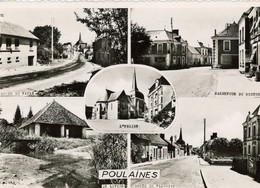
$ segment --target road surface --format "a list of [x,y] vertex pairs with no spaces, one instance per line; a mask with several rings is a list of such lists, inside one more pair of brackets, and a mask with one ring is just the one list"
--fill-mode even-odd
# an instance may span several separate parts
[[215,96],[219,97],[224,96],[229,96],[227,95],[218,95],[215,93],[236,93],[236,96],[238,96],[238,93],[244,93],[243,97],[247,93],[260,93],[260,82],[256,82],[252,79],[246,78],[244,74],[239,73],[238,69],[211,69],[211,67],[195,67],[197,68],[184,69],[180,70],[162,71],[163,75],[165,75],[171,82],[175,88],[178,96],[181,97],[202,97]]
[[80,62],[81,65],[77,65],[72,67],[72,70],[70,66],[68,70],[67,70],[63,68],[59,68],[59,70],[63,69],[62,70],[59,75],[51,74],[51,78],[50,76],[44,76],[40,79],[34,79],[36,78],[26,80],[26,83],[23,83],[11,86],[6,88],[0,89],[0,95],[3,96],[25,95],[31,95],[33,94],[29,92],[34,92],[39,90],[43,90],[57,85],[61,85],[63,83],[71,83],[74,81],[84,82],[89,80],[91,75],[91,71],[95,70],[101,66],[99,66],[94,64],[86,61],[84,62]]
[[199,159],[195,156],[186,156],[184,157],[177,158],[170,160],[166,161],[162,163],[146,166],[134,168],[132,169],[139,170],[160,170],[161,174],[159,179],[155,179],[153,180],[149,179],[145,179],[131,180],[131,188],[135,188],[140,187],[143,185],[147,187],[149,184],[151,188],[155,185],[159,185],[156,187],[166,187],[171,185],[172,187],[181,188],[186,188],[190,187],[197,188],[204,188],[204,186],[200,173],[200,168]]

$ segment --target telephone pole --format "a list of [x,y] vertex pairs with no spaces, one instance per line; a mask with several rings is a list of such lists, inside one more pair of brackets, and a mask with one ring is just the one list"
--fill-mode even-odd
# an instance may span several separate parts
[[51,38],[51,63],[53,63],[53,50],[54,52],[53,43],[53,36],[54,38],[53,33],[53,28],[54,22],[54,18],[51,18],[51,26],[52,30],[51,33],[52,31]]

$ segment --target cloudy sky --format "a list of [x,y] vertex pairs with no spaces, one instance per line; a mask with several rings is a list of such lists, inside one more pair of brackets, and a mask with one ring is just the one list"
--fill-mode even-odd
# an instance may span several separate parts
[[212,46],[212,42],[211,38],[214,34],[214,28],[218,32],[222,31],[225,27],[225,23],[233,23],[234,21],[237,23],[243,13],[251,7],[239,4],[235,5],[235,4],[230,5],[224,4],[219,3],[219,7],[215,4],[210,4],[204,3],[194,7],[188,6],[173,6],[177,8],[136,8],[131,10],[131,18],[133,22],[137,22],[139,25],[144,27],[148,30],[163,30],[164,28],[171,31],[171,16],[173,19],[173,29],[179,29],[179,33],[190,45],[194,46],[198,46],[197,40],[203,42],[205,46]]
[[225,98],[205,97],[197,98],[178,98],[177,110],[178,114],[174,125],[169,128],[166,133],[166,138],[169,138],[171,136],[177,135],[177,139],[179,138],[180,126],[183,130],[183,138],[185,142],[191,144],[194,146],[200,146],[203,142],[203,119],[206,118],[206,139],[208,140],[213,132],[217,132],[219,137],[225,137],[229,139],[234,138],[240,138],[242,141],[243,135],[243,130],[242,123],[244,122],[249,111],[252,113],[257,107],[260,103],[260,99],[246,98]]
[[147,104],[147,97],[149,90],[148,90],[152,85],[156,79],[161,77],[161,74],[155,69],[151,67],[146,67],[139,65],[135,65],[135,69],[132,65],[119,65],[117,66],[113,66],[101,71],[96,75],[91,80],[87,86],[85,93],[85,98],[87,106],[93,106],[97,100],[101,97],[103,97],[105,93],[105,88],[116,92],[124,90],[127,93],[132,90],[132,84],[134,68],[136,72],[137,86],[140,92],[144,94],[146,102]]
[[4,21],[9,22],[20,25],[27,29],[32,31],[37,26],[51,25],[51,18],[54,18],[54,26],[58,28],[61,33],[60,43],[71,42],[75,44],[79,37],[79,33],[81,32],[83,42],[91,43],[94,41],[96,34],[93,32],[89,31],[85,25],[81,23],[76,21],[76,17],[74,13],[75,11],[80,15],[84,15],[83,8],[59,8],[55,7],[41,8],[0,8],[0,14],[4,14]]
[[64,98],[58,97],[54,98],[50,97],[40,97],[42,98],[34,97],[0,97],[0,106],[3,110],[0,115],[0,118],[4,118],[5,119],[9,122],[13,122],[14,115],[18,104],[19,106],[23,117],[27,117],[30,107],[31,106],[34,115],[35,114],[47,105],[47,103],[51,103],[54,100],[76,115],[82,119],[84,120],[85,118],[85,108],[83,104],[84,103],[84,99],[80,97],[68,97]]

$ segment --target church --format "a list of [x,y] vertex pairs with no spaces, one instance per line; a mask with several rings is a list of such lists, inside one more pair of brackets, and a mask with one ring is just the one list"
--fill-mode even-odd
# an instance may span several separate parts
[[96,103],[94,107],[94,110],[93,119],[129,119],[144,118],[145,106],[144,96],[142,92],[140,92],[137,85],[136,74],[135,70],[134,69],[132,84],[132,89],[127,94],[125,90],[118,91],[114,91],[107,89],[106,88],[105,95],[99,99]]

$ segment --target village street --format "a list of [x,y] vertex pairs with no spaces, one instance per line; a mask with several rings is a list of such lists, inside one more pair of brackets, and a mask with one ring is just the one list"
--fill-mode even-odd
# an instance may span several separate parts
[[151,185],[152,188],[154,184],[155,185],[159,185],[157,186],[158,188],[160,184],[161,186],[162,187],[166,187],[170,185],[177,188],[181,187],[185,187],[202,188],[204,187],[202,179],[200,173],[200,168],[199,159],[195,156],[188,156],[184,157],[178,158],[171,160],[165,161],[165,162],[152,165],[134,168],[136,170],[160,170],[160,177],[161,178],[152,180],[150,179],[145,179],[131,180],[131,188],[136,188],[144,184],[147,188],[147,185]]
[[246,78],[244,74],[239,73],[239,69],[212,69],[208,66],[206,67],[198,67],[187,69],[167,71],[161,71],[172,83],[179,97],[205,97],[210,96],[225,97],[231,95],[216,95],[215,92],[233,92],[240,93],[238,92],[245,93],[259,93],[260,86],[260,82],[255,82],[253,78]]
[[240,174],[232,170],[231,171],[231,166],[226,166],[210,165],[202,159],[197,156],[187,156],[178,158],[161,162],[150,165],[135,167],[132,169],[139,170],[160,170],[161,174],[159,179],[153,180],[149,179],[131,180],[131,187],[134,188],[150,185],[153,187],[153,185],[159,185],[156,187],[173,187],[177,188],[196,187],[200,187],[219,188],[217,187],[225,188],[248,187],[254,188],[259,187],[259,183],[253,180],[253,178],[247,175]]
[[[28,95],[32,95],[30,93],[35,92],[33,91],[43,90],[57,85],[61,85],[63,83],[72,83],[73,81],[84,82],[88,81],[90,79],[91,73],[91,72],[101,68],[100,66],[87,61],[82,57],[80,57],[80,60],[83,65],[78,67],[67,70],[64,70],[62,74],[56,75],[55,76],[55,72],[50,74],[52,75],[50,76],[46,75],[39,79],[32,78],[13,86],[0,89],[0,95],[2,96],[17,95],[24,95],[20,93],[28,93]],[[58,68],[62,70],[62,67]]]

